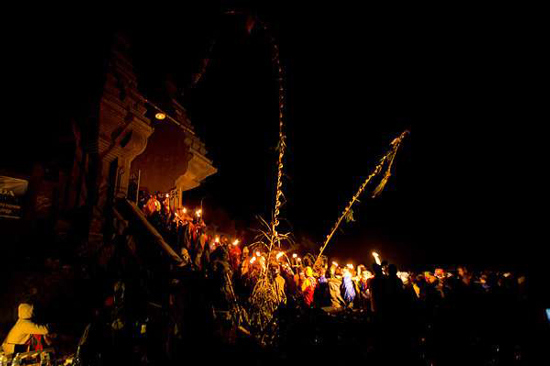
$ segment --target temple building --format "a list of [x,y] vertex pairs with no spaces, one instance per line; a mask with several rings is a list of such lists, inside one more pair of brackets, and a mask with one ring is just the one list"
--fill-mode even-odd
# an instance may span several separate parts
[[[57,241],[71,241],[96,249],[112,236],[114,213],[113,206],[115,199],[125,199],[136,202],[138,190],[150,192],[172,192],[174,206],[181,206],[186,192],[200,185],[203,180],[217,172],[212,161],[208,159],[205,144],[196,134],[185,109],[175,97],[164,100],[148,100],[137,87],[139,81],[130,58],[130,43],[125,37],[118,35],[112,38],[111,46],[106,53],[101,82],[94,95],[83,102],[86,106],[65,119],[58,128],[64,135],[56,143],[56,152],[49,161],[40,161],[39,157],[31,156],[27,159],[29,168],[20,169],[20,162],[12,167],[0,166],[0,208],[4,214],[0,216],[0,224],[4,232],[11,230],[18,233],[4,235],[14,242],[21,241],[32,242],[34,238],[25,238],[25,232],[39,232]],[[154,118],[159,115],[165,118]]]
[[[200,185],[203,180],[217,171],[213,166],[211,161],[206,156],[207,152],[204,144],[196,134],[184,108],[177,100],[171,98],[169,111],[171,117],[166,117],[161,122],[156,123],[154,133],[149,137],[145,151],[134,159],[131,166],[132,177],[138,178],[140,190],[144,189],[149,192],[159,191],[164,192],[170,192],[175,207],[179,207],[182,203],[183,192],[190,190]],[[176,121],[166,121],[172,117]]]

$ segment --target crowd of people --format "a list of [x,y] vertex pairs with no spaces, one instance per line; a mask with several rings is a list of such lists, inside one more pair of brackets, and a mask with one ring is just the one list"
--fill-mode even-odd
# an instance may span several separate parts
[[173,248],[193,270],[208,272],[211,264],[220,257],[227,262],[227,268],[231,273],[231,279],[236,280],[252,276],[260,270],[268,267],[276,276],[284,279],[285,299],[288,295],[295,299],[299,299],[306,307],[329,307],[334,310],[348,308],[366,310],[370,312],[383,311],[386,303],[393,303],[388,298],[405,296],[435,304],[465,288],[470,288],[477,293],[514,293],[520,297],[525,295],[526,277],[509,272],[483,271],[474,273],[464,266],[459,266],[452,270],[446,270],[442,268],[418,273],[399,271],[395,265],[379,259],[378,254],[374,253],[376,261],[370,266],[349,264],[340,264],[335,261],[329,262],[325,257],[320,266],[309,258],[302,258],[296,253],[274,252],[271,258],[267,258],[267,253],[244,246],[238,238],[231,238],[226,235],[215,235],[209,230],[202,217],[202,209],[188,210],[183,207],[175,210],[170,207],[169,194],[156,193],[141,201],[140,207],[149,220]]
[[[204,223],[201,210],[170,209],[168,195],[158,194],[143,202],[142,209],[151,222],[182,257],[189,270],[198,272],[211,279],[214,308],[224,314],[237,303],[248,304],[261,271],[269,273],[275,285],[280,309],[298,308],[303,309],[323,309],[325,314],[351,313],[366,316],[372,322],[385,325],[377,334],[392,334],[388,342],[395,345],[397,332],[404,335],[403,344],[407,344],[412,337],[424,343],[425,357],[437,358],[453,353],[443,352],[450,342],[441,342],[442,339],[452,339],[451,344],[474,348],[477,343],[486,343],[483,357],[496,357],[494,347],[508,350],[507,358],[521,359],[523,352],[517,337],[522,322],[520,314],[525,314],[522,308],[527,303],[526,276],[504,271],[474,271],[465,266],[447,269],[439,268],[424,272],[399,271],[396,265],[376,258],[371,265],[340,264],[325,257],[321,264],[295,253],[280,251],[268,253],[245,246],[236,238],[213,234]],[[508,342],[508,348],[500,347]],[[449,335],[448,329],[455,329]]]
[[[98,354],[122,362],[138,347],[150,358],[164,360],[168,353],[173,360],[189,357],[188,350],[218,344],[234,347],[243,336],[251,339],[250,312],[256,284],[262,276],[268,276],[275,289],[278,346],[308,361],[314,356],[303,351],[313,346],[320,362],[334,344],[365,344],[354,350],[349,360],[363,352],[362,359],[374,360],[374,364],[389,362],[393,356],[405,360],[415,359],[420,364],[475,364],[472,359],[502,364],[499,360],[508,360],[514,364],[524,364],[526,349],[525,333],[529,331],[527,316],[530,312],[526,276],[506,271],[475,271],[468,267],[440,268],[422,272],[402,271],[377,255],[352,263],[337,263],[338,259],[324,257],[316,262],[311,256],[277,249],[269,252],[259,247],[245,245],[242,239],[215,232],[205,224],[202,209],[171,208],[169,194],[159,193],[141,199],[138,205],[148,220],[183,261],[169,271],[170,285],[157,291],[162,296],[156,297],[142,286],[142,275],[115,277],[114,286],[102,295],[106,299],[95,312],[99,320],[86,331],[89,345],[80,347],[79,355],[98,361]],[[47,344],[49,329],[32,322],[32,304],[20,304],[20,319],[10,332],[3,345],[6,354],[18,349],[31,349],[31,343],[42,335],[42,348]],[[331,329],[332,319],[348,319]],[[168,317],[157,311],[166,307],[169,311]],[[105,340],[110,340],[111,348],[105,349]]]

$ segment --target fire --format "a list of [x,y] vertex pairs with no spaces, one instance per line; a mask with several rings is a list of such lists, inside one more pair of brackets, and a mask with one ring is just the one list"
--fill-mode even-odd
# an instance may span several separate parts
[[233,245],[238,245],[239,244],[239,240],[237,239],[235,239],[233,243]]
[[284,254],[283,252],[279,252],[276,256],[276,258],[277,260],[281,258]]
[[374,256],[376,264],[381,265],[380,257],[378,253],[374,252],[372,252],[373,257]]

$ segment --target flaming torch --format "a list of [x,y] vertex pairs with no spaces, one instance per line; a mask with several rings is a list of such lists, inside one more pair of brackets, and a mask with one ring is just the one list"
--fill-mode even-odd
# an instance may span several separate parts
[[381,262],[379,254],[376,252],[372,252],[372,254],[375,260],[376,264],[381,265]]

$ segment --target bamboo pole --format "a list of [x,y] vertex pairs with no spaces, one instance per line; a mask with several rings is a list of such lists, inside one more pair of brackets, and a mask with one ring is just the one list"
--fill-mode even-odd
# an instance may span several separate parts
[[382,172],[385,163],[388,162],[385,179],[389,178],[390,173],[395,155],[403,139],[410,131],[406,130],[402,134],[392,141],[390,150],[382,157],[372,173],[365,180],[344,210],[327,236],[325,241],[314,263],[318,264],[321,256],[343,220],[349,213],[352,207],[364,191],[370,180]]

